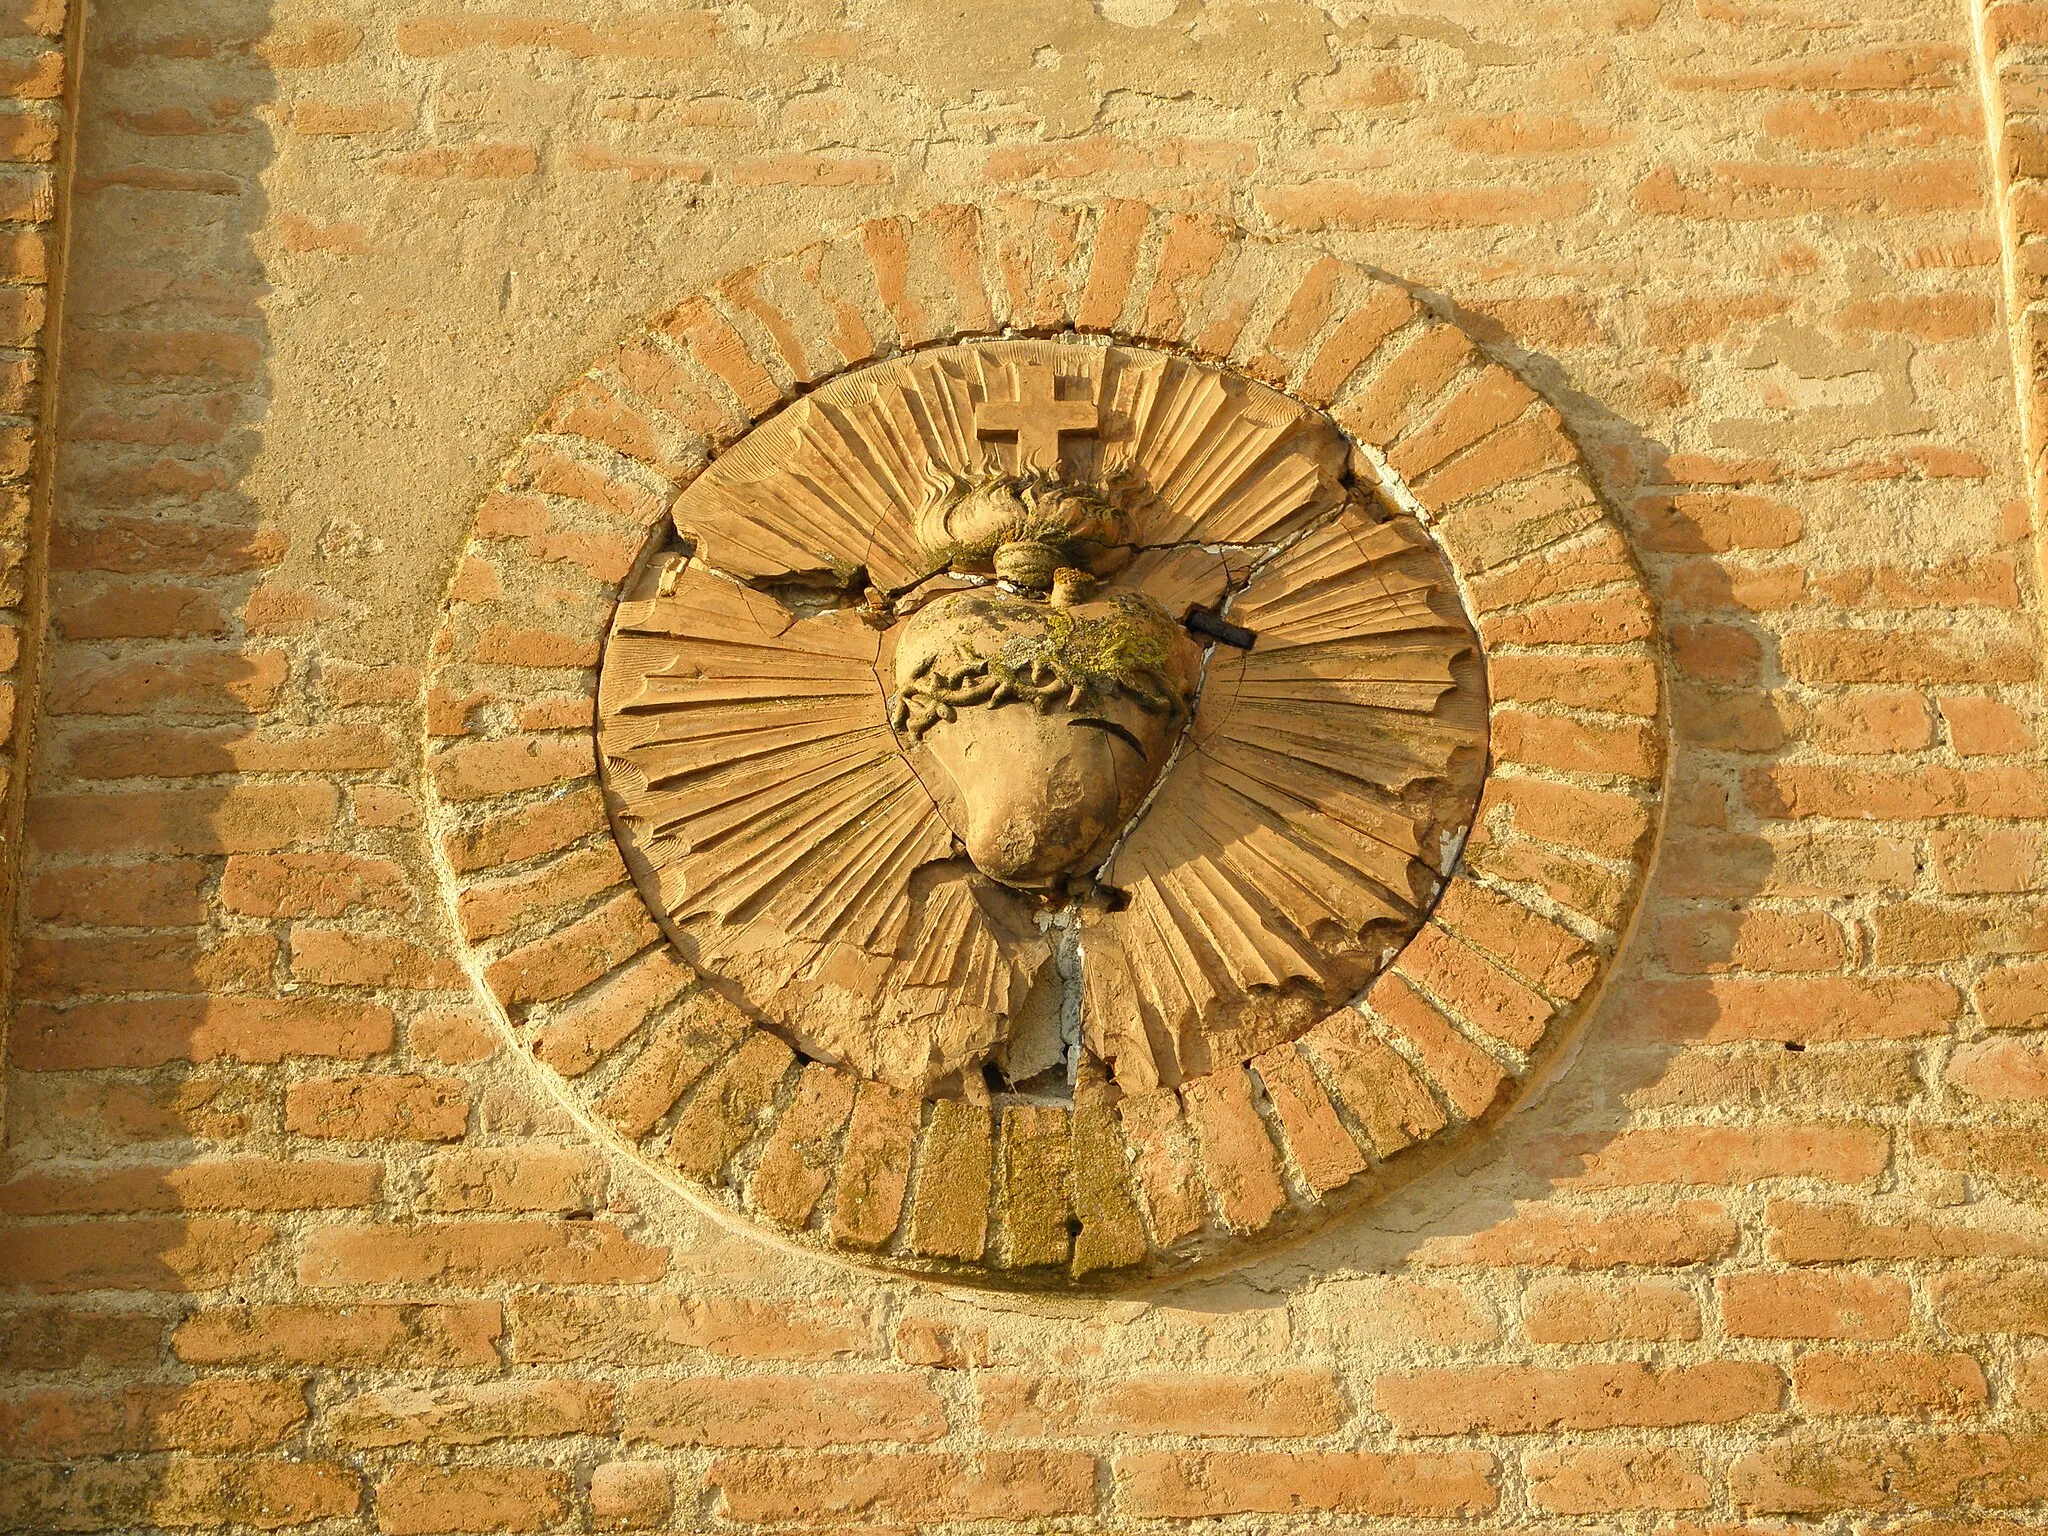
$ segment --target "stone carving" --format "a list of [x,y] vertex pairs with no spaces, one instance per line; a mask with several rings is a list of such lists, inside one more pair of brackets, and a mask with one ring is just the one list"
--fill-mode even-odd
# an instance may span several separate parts
[[1160,352],[1066,341],[991,342],[923,351],[839,377],[758,427],[701,475],[675,505],[673,546],[645,566],[618,611],[599,686],[600,744],[617,826],[636,876],[678,950],[755,1019],[809,1057],[930,1098],[1063,1097],[1079,1082],[1170,1087],[1294,1038],[1370,982],[1422,923],[1471,819],[1484,766],[1486,707],[1477,645],[1440,555],[1417,523],[1351,488],[1345,440],[1325,417],[1260,384]]

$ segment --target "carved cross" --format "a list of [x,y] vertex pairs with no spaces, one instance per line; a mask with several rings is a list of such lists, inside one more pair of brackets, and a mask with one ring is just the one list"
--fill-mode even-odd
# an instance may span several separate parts
[[1095,400],[1063,400],[1058,397],[1058,376],[1048,365],[1024,361],[1011,367],[1017,395],[1009,401],[986,401],[976,409],[975,428],[978,436],[1016,434],[1021,468],[1057,472],[1062,434],[1097,433],[1101,415]]

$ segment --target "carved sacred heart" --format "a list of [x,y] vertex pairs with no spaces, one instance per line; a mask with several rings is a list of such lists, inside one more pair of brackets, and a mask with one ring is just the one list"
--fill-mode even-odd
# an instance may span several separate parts
[[[1129,591],[1089,601],[1092,576],[1061,568],[1047,597],[1020,581],[1012,590],[991,586],[948,594],[922,607],[908,622],[896,652],[896,728],[927,748],[951,780],[950,818],[976,867],[995,880],[1021,888],[1048,888],[1095,869],[1156,784],[1192,714],[1201,652],[1152,597]],[[1029,558],[1008,544],[998,554],[1013,571]]]

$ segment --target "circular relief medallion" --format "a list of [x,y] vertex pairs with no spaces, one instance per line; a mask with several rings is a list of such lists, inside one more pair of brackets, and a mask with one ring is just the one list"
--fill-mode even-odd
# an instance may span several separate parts
[[[602,1117],[722,1205],[797,1240],[896,1268],[1011,1285],[1088,1283],[1178,1271],[1245,1244],[1241,1179],[1271,1181],[1279,1198],[1256,1224],[1262,1238],[1304,1225],[1286,1184],[1306,1182],[1320,1211],[1384,1155],[1446,1126],[1421,1072],[1352,1007],[1429,918],[1471,825],[1486,768],[1488,711],[1481,649],[1444,558],[1421,524],[1350,478],[1351,444],[1326,415],[1245,377],[1156,350],[1069,339],[940,346],[839,375],[754,429],[692,482],[624,590],[600,665],[597,733],[611,823],[643,897],[699,988],[694,1002],[582,1075]],[[1171,1176],[1192,1135],[1219,1206]],[[1274,1152],[1298,1124],[1333,1135],[1344,1150]]]

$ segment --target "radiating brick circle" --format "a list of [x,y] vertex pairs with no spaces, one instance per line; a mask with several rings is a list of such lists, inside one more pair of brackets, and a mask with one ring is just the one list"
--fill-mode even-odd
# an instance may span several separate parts
[[[707,1206],[786,1242],[899,1271],[998,1286],[1106,1289],[1229,1262],[1301,1233],[1403,1181],[1498,1118],[1586,1014],[1640,892],[1658,809],[1665,729],[1652,607],[1638,571],[1552,407],[1397,285],[1308,248],[1261,241],[1217,220],[1117,201],[1088,211],[1011,201],[887,220],[726,278],[627,339],[557,398],[480,507],[434,646],[428,698],[429,780],[441,871],[479,989],[542,1079],[592,1131]],[[1452,563],[1486,649],[1493,766],[1472,838],[1433,915],[1357,1007],[1340,1008],[1296,1041],[1170,1089],[1079,1094],[1073,1106],[929,1101],[797,1056],[704,985],[670,948],[618,857],[597,780],[592,717],[599,649],[618,589],[702,465],[787,401],[862,362],[964,338],[1074,331],[1214,361],[1329,411],[1355,445],[1353,472],[1395,513],[1419,518]]]

